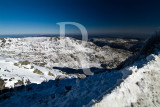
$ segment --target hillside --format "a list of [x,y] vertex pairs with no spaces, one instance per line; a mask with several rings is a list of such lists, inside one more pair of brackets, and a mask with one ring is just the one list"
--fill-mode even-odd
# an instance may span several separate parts
[[[39,84],[34,83],[23,86],[15,87],[11,89],[1,91],[0,100],[0,106],[6,107],[11,106],[19,107],[20,106],[24,107],[28,106],[37,107],[46,107],[50,106],[59,107],[59,106],[64,107],[80,107],[84,106],[89,107],[91,106],[96,107],[137,107],[145,107],[143,106],[149,107],[156,106],[156,107],[160,106],[160,101],[159,90],[160,86],[159,82],[160,72],[160,47],[159,42],[147,42],[150,41],[155,41],[153,40],[159,41],[159,35],[153,39],[153,37],[148,40],[142,48],[143,52],[141,51],[130,60],[125,61],[122,69],[118,70],[115,69],[109,70],[106,69],[106,71],[89,76],[85,78],[77,78],[76,76],[70,75],[71,76],[64,79],[54,78],[55,80],[46,81]],[[51,76],[45,75],[43,77],[49,77]],[[15,62],[10,63],[13,65]],[[19,66],[24,68],[25,66]],[[32,68],[31,70],[32,74],[33,72]],[[54,68],[52,72],[54,74]],[[67,74],[62,76],[68,76]],[[34,67],[37,68],[36,64]],[[131,62],[126,61],[132,61]]]
[[84,73],[83,72],[83,68],[87,68],[94,67],[92,71],[96,71],[100,72],[105,70],[101,68],[101,64],[108,64],[107,68],[114,68],[120,63],[126,59],[126,58],[132,54],[128,51],[126,51],[118,49],[114,49],[107,46],[101,47],[99,47],[94,44],[90,42],[86,42],[82,46],[82,41],[71,38],[47,37],[29,37],[27,38],[1,38],[0,41],[0,53],[1,57],[0,58],[0,89],[13,88],[16,86],[27,85],[32,83],[36,83],[39,84],[42,82],[51,80],[67,78],[84,78],[86,77]]
[[45,81],[54,80],[58,78],[77,78],[77,76],[75,75],[69,75],[65,74],[58,70],[54,69],[48,69],[43,67],[37,66],[27,61],[20,61],[9,58],[0,57],[0,90],[10,88],[15,88],[13,87],[18,86],[25,85],[33,83],[39,84]]
[[91,42],[86,42],[82,45],[82,41],[67,37],[66,38],[54,37],[30,37],[26,38],[4,38],[0,39],[0,56],[10,57],[18,60],[21,59],[27,60],[37,65],[46,67],[50,68],[55,67],[64,67],[76,69],[93,67],[100,68],[102,63],[103,64],[110,65],[107,67],[111,68],[115,68],[123,61],[130,56],[131,56],[131,52],[120,49],[115,49],[108,46],[100,47],[97,46]]
[[51,81],[40,84],[41,85],[32,84],[25,87],[18,87],[11,91],[4,93],[0,96],[1,101],[0,105],[10,106],[11,105],[18,106],[22,105],[27,106],[37,106],[41,107],[46,106],[51,106],[53,105],[57,107],[59,105],[67,107],[74,106],[80,107],[83,105],[89,106],[93,105],[95,106],[114,107],[137,106],[152,106],[160,104],[158,93],[160,93],[159,89],[160,85],[159,86],[160,68],[160,53],[150,55],[145,59],[136,62],[132,65],[118,71],[107,72],[99,74],[94,75],[84,79],[69,79],[57,81]]

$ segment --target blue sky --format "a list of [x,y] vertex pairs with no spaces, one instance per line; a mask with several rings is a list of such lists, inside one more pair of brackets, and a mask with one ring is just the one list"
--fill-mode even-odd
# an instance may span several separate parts
[[[40,34],[59,33],[59,26],[55,23],[62,22],[76,22],[80,23],[85,26],[90,33],[97,33],[116,32],[121,31],[119,32],[124,32],[128,31],[133,32],[152,32],[160,27],[160,1],[142,0],[0,0],[0,34]],[[79,30],[74,27],[68,27],[67,31],[73,33]]]

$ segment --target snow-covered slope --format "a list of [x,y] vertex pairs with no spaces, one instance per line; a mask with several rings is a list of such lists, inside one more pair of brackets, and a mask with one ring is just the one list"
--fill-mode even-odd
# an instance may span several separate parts
[[42,82],[51,80],[55,80],[56,78],[61,76],[61,78],[74,78],[77,76],[71,75],[71,76],[64,74],[58,70],[53,69],[49,69],[42,67],[37,66],[27,61],[19,61],[9,58],[0,57],[0,79],[1,83],[0,86],[0,90],[7,88],[14,88],[16,86],[26,85],[31,83],[35,83],[40,84]]
[[145,106],[149,107],[152,106],[159,106],[160,102],[160,95],[159,97],[160,92],[159,90],[160,86],[159,82],[160,72],[160,50],[157,54],[153,54],[142,60],[136,62],[132,65],[118,71],[107,72],[99,74],[94,75],[84,79],[69,79],[57,81],[50,81],[46,83],[43,83],[39,85],[29,85],[25,87],[20,88],[20,91],[16,89],[3,94],[0,97],[1,100],[0,103],[1,106],[20,106],[24,107],[27,106],[38,107],[36,106],[42,107],[46,106],[53,107],[53,106],[57,107],[61,106],[62,107],[69,107],[73,106],[80,107],[84,106],[107,107],[115,107],[138,106],[142,107]]
[[[139,54],[135,56],[133,56],[124,62],[123,67],[127,65],[130,66],[128,70],[123,69],[121,70],[125,78],[128,74],[128,76],[119,86],[110,93],[112,94],[105,94],[100,102],[94,104],[94,107],[120,107],[129,107],[127,106],[136,107],[159,107],[160,105],[160,58],[160,34],[157,33],[157,34],[151,37],[147,40]],[[113,103],[108,103],[110,102],[115,102]]]
[[[1,38],[0,41],[0,54],[2,57],[0,57],[0,89],[9,88],[20,85],[26,85],[30,83],[35,83],[39,84],[44,81],[53,80],[56,78],[64,78],[79,77],[84,79],[85,75],[78,74],[78,71],[74,76],[74,73],[68,74],[57,69],[53,69],[52,66],[63,67],[76,68],[76,69],[80,68],[101,67],[101,63],[109,63],[111,68],[116,66],[126,58],[130,55],[130,53],[126,51],[120,50],[115,50],[109,47],[98,47],[92,43],[90,42],[84,42],[86,43],[81,45],[82,41],[67,37],[65,38],[51,37],[53,38],[47,37],[29,37],[27,38]],[[17,59],[18,60],[13,60],[12,58]],[[19,60],[23,60],[24,61],[19,61]],[[3,57],[5,56],[7,57],[5,58]],[[8,57],[12,57],[10,58],[6,58]]]
[[[139,54],[139,58],[136,58],[136,60],[132,60],[132,63],[120,70],[111,70],[111,72],[106,71],[106,72],[95,74],[83,79],[77,78],[59,79],[51,80],[47,82],[43,82],[40,84],[30,84],[26,86],[15,87],[15,88],[8,90],[1,91],[0,100],[0,106],[7,107],[9,106],[20,107],[18,106],[25,107],[80,107],[84,106],[91,107],[89,106],[98,107],[139,107],[159,107],[160,105],[160,90],[159,92],[160,86],[160,50],[160,46],[159,42],[154,42],[151,44],[152,48],[145,44],[145,49],[144,54]],[[34,41],[34,43],[41,40],[34,39],[28,41]],[[89,52],[83,50],[87,48],[83,46],[82,53]],[[21,62],[18,63],[22,64],[17,66],[20,67],[25,63]],[[12,65],[17,65],[12,62]],[[15,55],[14,51],[12,55]],[[21,67],[27,67],[26,65]],[[37,47],[33,49],[38,49]],[[5,67],[2,66],[4,70]],[[35,71],[30,71],[33,73]],[[60,48],[57,50],[61,50]],[[88,46],[91,47],[93,46]],[[47,76],[49,75],[44,75]]]
[[[160,107],[160,53],[158,56],[154,55],[151,55],[146,58],[148,62],[147,63],[142,61],[141,61],[137,63],[131,67],[128,68],[128,70],[122,70],[124,76],[129,73],[132,74],[125,79],[123,83],[114,90],[113,90],[111,94],[106,94],[101,101],[95,104],[94,107],[135,107]],[[142,68],[138,68],[138,66],[143,66]],[[142,65],[143,64],[145,65]]]
[[82,41],[78,40],[68,37],[63,38],[57,37],[29,37],[27,38],[4,38],[0,39],[0,56],[12,57],[18,60],[21,59],[27,60],[34,63],[34,64],[51,68],[54,66],[59,67],[65,67],[78,69],[81,68],[86,68],[95,67],[100,68],[102,63],[103,64],[107,64],[109,68],[114,68],[123,61],[131,55],[131,53],[130,52],[118,49],[114,49],[107,46],[103,47],[99,47],[94,44],[90,42],[86,42],[82,45]]

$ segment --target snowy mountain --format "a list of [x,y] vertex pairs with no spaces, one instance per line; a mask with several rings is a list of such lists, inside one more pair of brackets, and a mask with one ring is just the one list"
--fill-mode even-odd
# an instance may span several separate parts
[[[148,40],[153,42],[146,42],[142,50],[138,55],[132,56],[131,60],[126,60],[123,65],[123,67],[119,70],[114,69],[92,75],[85,78],[72,78],[73,76],[69,78],[63,79],[57,79],[43,82],[39,84],[32,83],[25,86],[21,86],[6,90],[2,90],[0,96],[0,106],[6,107],[11,106],[20,107],[18,106],[25,107],[80,107],[84,106],[85,107],[132,107],[155,107],[153,106],[160,107],[160,95],[159,97],[160,92],[159,90],[160,86],[159,82],[160,72],[160,44],[159,40],[160,40],[159,36],[155,37]],[[9,62],[11,61],[7,62],[15,66],[16,65],[13,69],[18,69],[17,65],[22,68],[27,67],[30,69],[31,73],[34,73],[34,69],[32,70],[30,67],[33,65],[26,66],[22,66],[24,62],[22,61],[15,61]],[[50,77],[46,74],[49,72],[44,70],[46,73],[45,77]],[[33,66],[38,69],[36,65]],[[2,66],[4,70],[6,68]],[[91,47],[89,45],[89,50]],[[83,50],[82,52],[87,52]],[[0,61],[3,63],[5,61]],[[12,53],[15,55],[15,52]],[[10,53],[7,55],[11,55]],[[11,69],[8,71],[12,71]]]
[[13,58],[18,60],[21,59],[27,60],[34,63],[35,64],[40,66],[44,66],[49,68],[56,67],[65,67],[77,69],[82,68],[86,68],[95,67],[100,68],[102,63],[103,64],[107,64],[109,69],[110,68],[114,68],[131,55],[131,52],[119,49],[116,49],[108,47],[109,46],[99,47],[97,46],[91,42],[85,42],[83,45],[81,40],[77,40],[69,37],[64,38],[56,37],[30,37],[26,38],[4,38],[0,39],[0,56],[4,56]]
[[[0,55],[4,57],[0,57],[0,89],[13,88],[16,86],[26,85],[28,84],[35,83],[39,84],[42,82],[51,80],[67,78],[85,78],[86,76],[82,73],[83,71],[77,68],[85,68],[96,67],[100,68],[101,67],[101,63],[109,63],[111,68],[116,66],[126,58],[130,55],[130,52],[117,49],[118,50],[115,50],[109,47],[99,47],[90,42],[84,42],[86,43],[81,45],[82,41],[71,38],[45,37],[30,37],[26,38],[1,38],[0,41]],[[60,68],[58,69],[53,69],[53,67],[56,68]],[[65,70],[64,67],[68,67]],[[7,58],[7,57],[11,57],[12,58]]]
[[158,107],[160,104],[160,97],[158,94],[160,93],[159,89],[160,85],[159,86],[160,68],[160,52],[156,55],[157,54],[152,54],[147,57],[143,60],[137,61],[131,66],[129,66],[121,70],[117,71],[107,72],[99,74],[94,75],[84,79],[71,79],[52,81],[46,82],[39,85],[33,84],[29,85],[25,87],[18,87],[13,90],[8,91],[4,93],[0,96],[0,105],[3,106],[31,106],[36,107],[53,106],[57,107],[62,106],[68,107],[73,106],[80,107],[84,105],[86,106],[105,107],[115,107],[138,106],[147,106],[147,107],[156,105]]

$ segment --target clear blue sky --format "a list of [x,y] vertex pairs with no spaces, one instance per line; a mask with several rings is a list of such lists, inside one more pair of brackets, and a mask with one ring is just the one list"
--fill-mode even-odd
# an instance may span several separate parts
[[[0,0],[0,34],[32,34],[55,33],[59,33],[59,26],[55,24],[58,22],[76,22],[80,23],[86,27],[89,33],[93,33],[98,32],[96,33],[114,32],[119,31],[123,32],[127,31],[135,32],[139,31],[148,32],[152,32],[156,29],[159,29],[160,25],[160,1],[146,0]],[[68,30],[70,33],[75,31],[74,27],[70,27]]]

